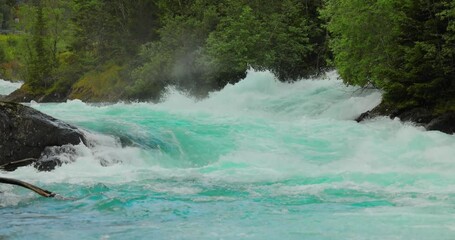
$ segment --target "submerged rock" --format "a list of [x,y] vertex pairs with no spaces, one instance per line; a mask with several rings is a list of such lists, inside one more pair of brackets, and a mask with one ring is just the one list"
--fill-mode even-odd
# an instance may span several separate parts
[[[7,102],[0,102],[0,167],[6,170],[10,171],[14,170],[18,167],[36,163],[47,148],[55,146],[61,146],[69,144],[75,145],[82,142],[85,144],[86,140],[82,132],[75,127],[40,112],[31,108],[20,104]],[[40,164],[40,169],[45,170],[50,170],[57,165],[45,167]]]

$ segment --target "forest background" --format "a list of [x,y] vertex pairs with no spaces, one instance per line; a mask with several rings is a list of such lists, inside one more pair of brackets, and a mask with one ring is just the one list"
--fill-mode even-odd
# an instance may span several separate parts
[[27,98],[39,101],[62,101],[75,98],[93,102],[107,102],[121,100],[147,100],[158,101],[169,85],[198,97],[205,97],[209,92],[219,90],[229,83],[233,84],[244,78],[248,69],[269,70],[281,81],[294,81],[319,75],[330,69],[336,69],[346,84],[380,89],[385,92],[382,107],[397,109],[424,108],[436,115],[455,111],[455,2],[450,0],[296,0],[271,1],[249,0],[63,0],[0,0],[0,79],[23,80],[26,84],[16,93],[16,98]]

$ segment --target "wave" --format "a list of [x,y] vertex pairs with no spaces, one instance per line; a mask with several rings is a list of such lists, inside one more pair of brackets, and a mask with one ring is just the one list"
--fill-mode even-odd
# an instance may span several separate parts
[[18,89],[22,86],[23,82],[11,82],[0,79],[0,95],[7,95]]
[[[324,77],[291,83],[283,83],[276,80],[271,73],[250,71],[246,79],[236,84],[226,86],[222,91],[212,93],[207,99],[197,100],[171,88],[161,103],[120,103],[102,106],[87,104],[77,100],[53,104],[44,104],[32,102],[31,106],[51,115],[84,128],[91,132],[88,137],[93,143],[92,147],[77,146],[75,161],[52,172],[52,178],[44,181],[66,181],[71,182],[86,181],[131,181],[142,178],[143,171],[150,171],[159,176],[194,175],[225,181],[257,182],[279,180],[300,176],[339,175],[345,172],[381,174],[397,172],[426,173],[445,173],[455,169],[455,165],[451,163],[450,157],[455,154],[455,141],[452,136],[434,132],[427,132],[410,124],[384,118],[379,118],[359,124],[352,120],[361,113],[373,107],[381,101],[381,92],[374,90],[364,90],[344,85],[335,72],[329,72]],[[36,180],[49,173],[34,173],[32,168],[20,170],[13,174]],[[131,177],[119,179],[119,175]]]

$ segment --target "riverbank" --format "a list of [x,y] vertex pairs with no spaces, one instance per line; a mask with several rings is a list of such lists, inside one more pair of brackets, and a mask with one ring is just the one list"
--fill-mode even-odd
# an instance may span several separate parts
[[81,78],[72,83],[64,79],[58,81],[48,88],[39,90],[31,88],[29,85],[25,84],[21,86],[3,98],[4,101],[19,102],[28,102],[32,101],[41,102],[63,102],[70,100],[78,99],[87,102],[115,102],[127,99],[126,90],[128,86],[128,82],[124,76],[123,70],[124,67],[114,64],[108,64],[100,69],[88,72]]

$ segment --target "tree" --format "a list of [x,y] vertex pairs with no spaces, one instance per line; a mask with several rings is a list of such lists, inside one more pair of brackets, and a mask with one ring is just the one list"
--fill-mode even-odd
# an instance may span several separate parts
[[10,30],[11,26],[12,16],[12,10],[16,3],[16,1],[14,0],[0,0],[0,29],[5,30]]
[[342,78],[346,83],[363,86],[370,84],[377,86],[381,86],[383,82],[388,81],[384,77],[384,72],[394,64],[394,60],[400,57],[398,46],[399,23],[404,16],[400,12],[394,1],[360,0],[328,0],[324,9],[321,14],[328,22],[328,28],[331,34],[330,46],[334,56],[334,64]]
[[247,6],[240,8],[237,6],[231,6],[232,11],[224,18],[223,18],[215,31],[210,34],[207,40],[207,53],[212,60],[212,63],[216,70],[214,73],[218,76],[213,76],[219,89],[228,83],[234,83],[245,77],[249,67],[260,69],[270,65],[273,60],[268,49],[268,35],[267,30],[263,23],[255,16],[251,7]]
[[90,55],[96,59],[96,62],[101,63],[109,59],[116,57],[128,57],[136,54],[140,45],[148,41],[155,39],[155,32],[158,27],[157,16],[157,8],[154,1],[150,0],[140,0],[136,1],[122,0],[75,0],[75,14],[73,21],[75,27],[74,40],[72,44],[72,49],[77,52],[82,52]]
[[129,90],[131,98],[147,99],[151,97],[157,98],[167,85],[174,85],[182,90],[186,90],[196,95],[201,96],[205,95],[209,91],[213,89],[212,83],[204,76],[212,70],[205,58],[203,51],[204,46],[209,33],[215,29],[219,21],[218,5],[218,1],[204,0],[196,0],[192,1],[158,1],[157,5],[159,6],[161,28],[157,31],[159,35],[159,40],[153,41],[146,44],[141,48],[139,60],[139,64],[133,72],[134,85]]
[[35,9],[35,16],[32,33],[31,39],[31,43],[29,47],[29,62],[28,75],[26,79],[26,83],[31,87],[39,91],[49,87],[52,82],[52,71],[54,67],[54,60],[55,58],[52,53],[48,39],[47,21],[44,16],[43,6],[40,0],[35,0],[33,5]]
[[268,67],[281,81],[294,81],[302,78],[320,74],[326,69],[326,59],[328,52],[326,37],[327,36],[323,21],[319,17],[319,10],[322,6],[322,1],[315,0],[309,1],[283,0],[275,12],[266,16],[264,22],[268,23],[268,30],[271,34],[269,37],[269,49],[273,49],[274,55],[273,63]]
[[454,62],[453,1],[445,0],[416,0],[394,1],[372,0],[365,1],[355,0],[328,0],[325,9],[321,12],[328,22],[328,28],[331,32],[331,46],[334,56],[334,63],[345,82],[363,86],[371,84],[385,90],[385,102],[400,109],[409,108],[419,106],[433,109],[454,100]]

